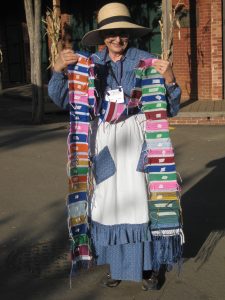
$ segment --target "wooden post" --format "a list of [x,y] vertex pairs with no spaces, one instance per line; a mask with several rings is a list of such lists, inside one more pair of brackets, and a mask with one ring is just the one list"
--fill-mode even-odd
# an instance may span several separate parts
[[36,102],[34,102],[33,113],[33,122],[39,124],[37,123],[42,123],[44,119],[44,102],[43,91],[42,74],[42,70],[41,51],[42,47],[41,40],[41,2],[38,0],[34,0],[34,8],[35,12],[34,23],[34,43],[35,47],[34,48],[34,61],[35,79],[37,98]]
[[42,123],[44,116],[44,107],[43,86],[42,81],[41,58],[41,1],[37,0],[34,1],[30,0],[24,0],[25,11],[29,37],[30,45],[31,70],[32,97],[32,119],[33,123],[38,124]]
[[61,14],[60,4],[60,0],[53,0],[53,11],[57,14],[55,15],[60,16]]
[[[53,0],[53,11],[54,15],[60,18],[61,18],[61,7],[60,0]],[[61,27],[61,33],[62,31],[62,24],[61,22],[60,29]]]
[[28,0],[24,0],[25,12],[26,16],[26,20],[28,32],[29,39],[30,53],[31,71],[31,83],[35,82],[34,81],[34,77],[33,79],[34,73],[34,63],[33,65],[34,59],[34,29],[33,22],[34,14],[33,9],[32,2]]
[[162,37],[162,59],[168,60],[170,58],[171,54],[171,48],[172,46],[171,41],[173,32],[172,15],[172,0],[162,0],[162,29],[161,33]]

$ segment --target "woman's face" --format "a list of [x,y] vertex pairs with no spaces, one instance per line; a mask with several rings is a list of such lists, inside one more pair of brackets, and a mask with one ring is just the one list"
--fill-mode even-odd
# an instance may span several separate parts
[[103,36],[105,45],[108,47],[109,53],[118,54],[123,54],[128,45],[129,37],[128,33],[127,33],[123,31],[109,31],[103,34],[105,35]]

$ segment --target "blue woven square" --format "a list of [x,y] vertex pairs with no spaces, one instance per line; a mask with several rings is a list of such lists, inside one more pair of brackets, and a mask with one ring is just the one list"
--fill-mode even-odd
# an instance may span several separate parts
[[98,184],[102,182],[115,174],[116,170],[116,167],[112,157],[109,150],[107,146],[105,146],[99,153],[99,154],[94,157],[93,160],[93,173],[95,177],[96,183]]

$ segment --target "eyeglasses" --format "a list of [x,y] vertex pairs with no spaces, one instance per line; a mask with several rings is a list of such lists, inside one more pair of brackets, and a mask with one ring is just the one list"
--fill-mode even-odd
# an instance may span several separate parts
[[103,32],[103,37],[106,38],[116,38],[118,36],[122,39],[129,39],[129,34],[126,32],[122,31],[118,31],[114,30],[115,31],[108,31],[104,33]]

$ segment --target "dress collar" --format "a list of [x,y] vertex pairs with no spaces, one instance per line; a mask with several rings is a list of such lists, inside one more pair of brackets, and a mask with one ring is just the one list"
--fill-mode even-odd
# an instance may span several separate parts
[[[108,50],[106,46],[100,53],[99,51],[97,55],[103,63],[106,63],[111,61],[111,59],[108,54]],[[124,55],[122,60],[129,59],[129,60],[133,60],[135,57],[135,53],[134,53],[135,48],[132,48],[128,47]]]

